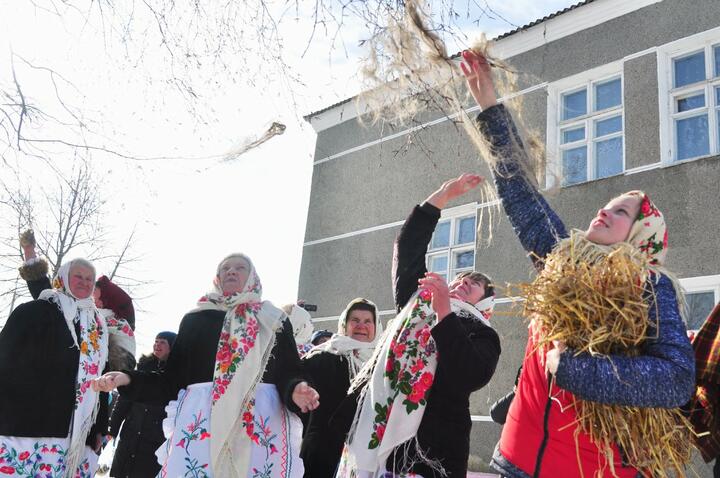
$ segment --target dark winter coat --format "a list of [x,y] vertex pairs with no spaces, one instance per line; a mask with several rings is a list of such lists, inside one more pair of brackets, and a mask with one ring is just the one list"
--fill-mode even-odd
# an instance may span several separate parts
[[[194,383],[212,382],[218,343],[226,312],[215,310],[202,310],[187,314],[182,320],[164,371],[161,375],[138,370],[126,372],[131,376],[131,385],[118,388],[120,395],[134,401],[149,402],[167,402],[176,398],[179,391]],[[276,340],[261,381],[267,383],[276,385],[281,400],[290,411],[298,412],[299,410],[292,400],[292,393],[296,385],[302,380],[301,365],[290,321],[286,319],[276,333]]]
[[[426,456],[432,460],[439,460],[449,478],[466,477],[469,454],[469,439],[471,424],[469,409],[469,397],[471,393],[486,385],[494,373],[501,352],[498,334],[480,321],[451,313],[433,328],[431,333],[438,347],[438,363],[435,377],[424,414],[417,433],[417,442]],[[426,251],[440,216],[440,210],[431,204],[426,203],[415,208],[405,222],[396,241],[393,259],[393,277],[395,304],[399,312],[418,288],[418,279],[426,273]],[[388,459],[386,466],[391,471],[394,463],[401,463],[404,453],[412,460],[417,460],[414,443],[410,442],[396,450]],[[440,477],[438,473],[421,463],[413,466],[412,471],[428,478]]]
[[[47,437],[64,438],[68,436],[75,400],[75,390],[80,351],[76,348],[64,317],[57,305],[44,300],[34,300],[20,305],[12,312],[0,334],[0,382],[2,389],[0,396],[0,435],[23,437]],[[94,448],[96,433],[106,434],[108,417],[108,393],[101,393],[99,397],[100,405],[96,421],[88,437],[87,444]],[[79,335],[78,326],[75,331]]]
[[[168,403],[164,401],[150,402],[134,402],[124,397],[119,397],[111,414],[109,434],[118,438],[118,443],[114,456],[110,476],[114,478],[154,478],[161,469],[155,453],[165,440],[161,423],[166,416],[165,407]],[[140,358],[137,370],[149,373],[160,373],[163,369],[166,362],[161,362],[154,356]],[[122,432],[118,436],[122,424]]]
[[303,365],[311,384],[320,395],[320,406],[310,413],[303,440],[300,455],[303,460],[305,471],[304,478],[333,478],[340,459],[343,446],[349,426],[339,426],[331,422],[333,415],[345,398],[350,384],[349,365],[346,358],[329,352],[322,352],[303,359]]

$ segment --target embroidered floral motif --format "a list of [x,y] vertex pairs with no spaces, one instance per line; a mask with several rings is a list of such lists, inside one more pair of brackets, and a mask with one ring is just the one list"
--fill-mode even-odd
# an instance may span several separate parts
[[118,328],[119,330],[130,337],[134,337],[134,332],[126,320],[118,320],[115,316],[111,316],[106,319],[106,323],[108,327]]
[[270,459],[272,455],[278,453],[278,449],[276,444],[277,434],[273,432],[269,426],[270,421],[270,417],[262,417],[256,418],[253,413],[254,404],[254,399],[249,402],[245,412],[242,414],[242,423],[246,433],[250,440],[265,451],[265,462],[261,469],[254,467],[252,469],[252,478],[271,478],[274,464]]
[[58,478],[62,477],[66,468],[65,462],[66,452],[62,446],[56,444],[48,445],[44,443],[36,442],[31,450],[24,450],[20,451],[15,449],[3,442],[0,446],[0,475],[5,475],[23,477]]
[[197,415],[193,413],[193,421],[181,430],[184,438],[181,438],[175,446],[183,449],[185,454],[185,477],[200,478],[204,478],[209,476],[207,472],[209,465],[208,463],[200,463],[198,459],[191,454],[190,449],[192,443],[201,441],[210,438],[211,434],[207,431],[206,425],[207,419],[202,417],[202,410]]
[[74,478],[93,478],[94,474],[90,470],[90,464],[88,460],[84,459],[78,466],[76,470]]
[[370,440],[368,444],[369,449],[377,448],[382,440],[395,401],[399,398],[404,410],[408,415],[426,404],[434,378],[434,374],[427,370],[429,358],[436,353],[436,346],[431,334],[430,320],[433,313],[430,307],[431,296],[428,290],[422,290],[418,296],[412,309],[399,329],[397,336],[392,339],[386,359],[384,376],[388,381],[392,393],[385,404],[375,402],[374,406],[375,416]]

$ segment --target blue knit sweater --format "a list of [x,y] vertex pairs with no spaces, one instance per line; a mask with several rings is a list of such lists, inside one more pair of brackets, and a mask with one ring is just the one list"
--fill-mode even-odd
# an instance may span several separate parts
[[[649,312],[650,322],[655,325],[648,331],[649,339],[644,342],[642,355],[635,357],[618,356],[600,357],[584,353],[576,355],[572,349],[562,353],[556,376],[556,384],[582,399],[597,402],[630,406],[671,408],[684,405],[690,398],[694,387],[695,369],[693,352],[679,311],[676,292],[668,277],[661,275],[652,280],[657,303],[650,303]],[[495,155],[499,162],[494,173],[494,180],[505,211],[520,241],[527,252],[543,259],[560,240],[568,235],[564,225],[539,192],[525,177],[520,165],[527,157],[511,116],[501,104],[479,113],[478,122],[482,132],[490,139]],[[652,295],[646,294],[646,301],[653,301]]]

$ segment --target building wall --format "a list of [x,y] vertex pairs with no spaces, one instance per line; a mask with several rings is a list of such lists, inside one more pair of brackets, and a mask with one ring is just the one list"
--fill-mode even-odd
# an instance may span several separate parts
[[[665,0],[507,59],[521,73],[521,88],[543,86],[523,96],[523,117],[529,129],[537,129],[543,138],[547,135],[548,112],[557,106],[552,91],[552,83],[616,61],[623,75],[625,171],[638,167],[642,170],[566,187],[547,197],[550,203],[569,227],[585,228],[600,206],[616,195],[631,189],[645,189],[666,214],[670,235],[668,267],[682,278],[720,274],[717,233],[720,229],[720,161],[715,157],[661,165],[661,100],[658,62],[664,61],[655,47],[720,26],[720,3],[715,0]],[[365,127],[352,118],[318,133],[304,250],[299,283],[299,297],[318,306],[315,318],[336,317],[349,300],[360,295],[375,301],[381,310],[393,309],[390,271],[393,240],[408,212],[447,179],[466,172],[490,174],[459,127],[446,120],[418,131],[412,137],[379,125]],[[471,414],[486,416],[490,404],[511,389],[527,340],[526,322],[508,303],[500,306],[493,322],[501,338],[503,350],[498,369],[489,385],[471,396]],[[493,240],[489,247],[479,240],[476,246],[476,269],[490,274],[500,284],[529,280],[533,270],[502,211],[492,206],[484,209],[493,213]],[[471,463],[487,463],[499,434],[499,426],[479,419],[473,425]],[[449,207],[484,200],[475,191]],[[422,120],[438,119],[441,115],[425,113]],[[329,327],[335,323],[320,322]]]

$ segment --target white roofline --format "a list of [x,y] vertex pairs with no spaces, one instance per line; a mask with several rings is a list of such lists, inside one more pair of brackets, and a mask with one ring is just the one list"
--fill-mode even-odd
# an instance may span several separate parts
[[[501,59],[508,59],[546,44],[576,33],[585,30],[653,4],[659,3],[664,0],[599,0],[584,5],[512,34],[495,42],[493,48],[493,54]],[[358,110],[363,111],[367,109],[367,104],[358,104],[357,98],[353,98],[330,109],[307,116],[307,120],[312,126],[316,133],[358,116]]]

